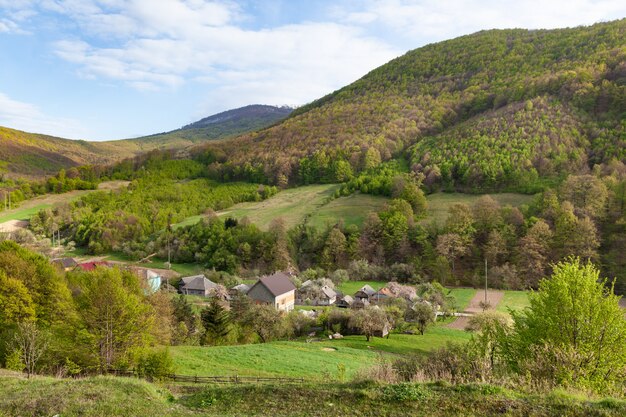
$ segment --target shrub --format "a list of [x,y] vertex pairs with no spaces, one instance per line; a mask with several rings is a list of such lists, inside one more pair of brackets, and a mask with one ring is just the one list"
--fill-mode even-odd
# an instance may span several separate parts
[[428,396],[428,392],[422,385],[407,383],[397,383],[399,384],[388,385],[383,388],[382,392],[384,400],[388,402],[396,402],[415,401],[424,399]]
[[165,350],[148,352],[141,355],[137,363],[136,371],[139,376],[146,378],[149,380],[164,380],[168,375],[173,373],[173,360],[169,352],[166,348]]

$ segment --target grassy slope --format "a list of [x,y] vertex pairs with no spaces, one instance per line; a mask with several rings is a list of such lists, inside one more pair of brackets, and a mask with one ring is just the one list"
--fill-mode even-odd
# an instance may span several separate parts
[[[448,216],[448,211],[449,207],[456,203],[463,203],[469,205],[473,204],[482,196],[480,195],[457,193],[436,193],[428,196],[428,216],[423,222],[435,221],[438,224],[443,224]],[[533,197],[528,195],[513,193],[501,193],[497,194],[488,194],[503,206],[509,205],[515,207],[519,207],[532,201]]]
[[503,298],[499,305],[497,306],[496,310],[503,312],[508,312],[509,309],[518,311],[523,309],[529,306],[528,291],[505,291]]
[[[52,207],[61,204],[70,202],[78,199],[84,195],[92,192],[95,190],[77,190],[61,194],[47,194],[28,200],[21,202],[17,208],[5,211],[0,211],[0,223],[12,220],[29,220],[32,215],[43,209]],[[129,183],[123,181],[110,181],[99,184],[98,190],[112,190],[124,187]]]
[[526,394],[488,385],[466,385],[418,384],[417,389],[420,396],[418,400],[398,401],[384,396],[385,386],[373,383],[340,383],[327,381],[323,384],[285,385],[216,385],[184,387],[174,385],[167,387],[128,378],[96,377],[74,380],[37,377],[28,381],[17,375],[0,371],[0,416],[46,416],[59,415],[64,417],[155,416],[343,416],[355,415],[368,417],[389,416],[495,416],[506,415],[512,417],[533,415],[540,416],[622,416],[626,414],[626,402],[618,399],[595,399],[572,395],[559,391],[537,394]]
[[451,293],[456,299],[458,311],[464,311],[468,306],[471,300],[475,295],[477,290],[472,288],[452,288]]
[[[362,194],[357,194],[328,201],[338,186],[334,185],[313,185],[288,189],[280,192],[272,198],[259,202],[240,203],[217,214],[224,216],[231,216],[237,218],[246,217],[263,229],[267,228],[273,219],[281,217],[286,221],[288,227],[292,227],[305,221],[314,226],[321,228],[328,224],[333,224],[342,219],[346,225],[356,224],[360,226],[368,213],[381,210],[388,199],[384,197]],[[437,193],[428,196],[428,216],[422,222],[434,221],[440,224],[444,222],[448,215],[448,210],[451,205],[457,203],[473,204],[481,195],[454,193]],[[489,194],[503,206],[509,205],[518,207],[531,202],[532,196],[513,193]],[[190,217],[174,226],[181,227],[197,223],[203,217],[199,215]]]
[[7,372],[0,371],[0,416],[54,416],[52,415],[93,417],[112,416],[134,416],[141,417],[149,415],[156,416],[190,415],[189,411],[167,401],[166,391],[155,385],[137,379],[106,377],[94,377],[77,380],[61,380],[45,377],[38,377],[28,380]]
[[174,360],[177,373],[187,375],[233,375],[302,377],[308,379],[321,379],[324,373],[336,374],[338,364],[345,364],[347,376],[352,376],[359,368],[375,360],[376,354],[371,351],[355,348],[341,346],[335,351],[325,351],[326,343],[308,343],[297,341],[279,341],[263,344],[255,344],[232,346],[204,347],[186,346],[178,346],[170,347]]
[[[241,203],[217,213],[221,216],[231,216],[239,219],[245,217],[263,229],[267,229],[272,220],[279,217],[284,219],[288,227],[292,227],[302,223],[306,220],[309,224],[319,227],[323,227],[328,223],[332,224],[342,219],[346,225],[354,224],[361,225],[368,212],[380,210],[387,200],[383,197],[358,194],[331,200],[333,194],[339,186],[331,184],[332,185],[312,185],[289,189],[280,192],[272,198],[259,202]],[[197,223],[203,216],[191,216],[174,227],[181,227]]]

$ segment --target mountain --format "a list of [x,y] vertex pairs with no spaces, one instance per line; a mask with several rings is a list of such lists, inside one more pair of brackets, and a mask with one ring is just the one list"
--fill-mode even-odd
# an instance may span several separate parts
[[92,142],[81,140],[71,140],[40,134],[28,133],[0,126],[0,168],[15,176],[35,178],[56,173],[58,169],[87,164],[107,164],[156,149],[182,149],[206,141],[227,138],[270,126],[288,116],[293,109],[286,107],[278,107],[262,105],[250,105],[211,116],[173,131],[139,138],[99,142]]
[[321,178],[333,178],[332,172],[345,160],[354,172],[364,169],[369,161],[385,160],[401,155],[409,156],[413,170],[423,173],[442,188],[473,189],[528,188],[537,178],[554,179],[565,174],[589,171],[593,165],[626,160],[626,19],[584,27],[550,30],[488,30],[416,49],[374,70],[356,82],[296,110],[284,121],[267,129],[247,134],[233,140],[201,146],[195,150],[211,163],[215,173],[223,177],[262,180],[272,183],[302,183],[303,169],[309,174],[312,162]]

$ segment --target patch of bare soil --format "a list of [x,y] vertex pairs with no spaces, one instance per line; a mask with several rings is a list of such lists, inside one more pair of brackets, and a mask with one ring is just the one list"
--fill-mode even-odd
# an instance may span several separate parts
[[[478,290],[465,310],[465,313],[475,314],[483,311],[481,305],[485,300],[485,294],[484,290]],[[501,301],[504,295],[504,291],[492,290],[487,290],[487,301],[489,305],[489,309],[495,309]],[[447,327],[455,329],[463,330],[467,327],[470,317],[458,317],[458,318],[447,326]]]
[[336,350],[338,349],[329,347],[325,347],[321,349],[321,350],[329,352],[333,352],[338,351]]
[[20,220],[12,220],[2,223],[0,223],[0,232],[9,233],[11,233],[23,228],[27,227],[29,223],[28,221]]
[[[469,304],[465,311],[467,313],[478,313],[483,311],[481,304],[485,299],[485,295],[484,290],[479,290],[472,299]],[[494,309],[498,306],[502,299],[504,295],[504,291],[492,290],[487,290],[487,301],[490,309]]]
[[457,317],[453,322],[447,325],[448,329],[449,328],[460,330],[465,330],[469,322],[470,317],[464,316],[460,316],[462,317]]

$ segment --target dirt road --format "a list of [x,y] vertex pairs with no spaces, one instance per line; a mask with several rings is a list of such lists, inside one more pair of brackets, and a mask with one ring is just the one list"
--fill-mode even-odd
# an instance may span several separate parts
[[[482,312],[481,302],[484,302],[485,298],[485,294],[484,290],[478,290],[465,310],[464,313],[474,314]],[[504,295],[504,291],[492,290],[487,290],[487,300],[490,306],[489,309],[495,309],[501,301]],[[464,330],[468,325],[470,317],[458,317],[458,318],[447,326],[447,327],[460,330]]]

